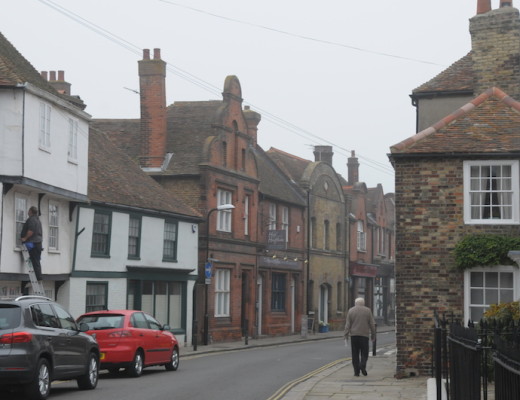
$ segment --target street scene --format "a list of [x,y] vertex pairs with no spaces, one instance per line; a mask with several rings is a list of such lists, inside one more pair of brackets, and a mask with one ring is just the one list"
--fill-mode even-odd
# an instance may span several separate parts
[[60,0],[22,0],[2,5],[0,33],[0,397],[33,400],[109,396],[113,398],[303,400],[334,398],[520,400],[520,12],[515,0],[424,1],[329,2],[323,5],[267,0],[252,11],[239,0],[176,2],[168,0],[92,0],[83,3]]
[[[258,400],[290,398],[301,391],[292,391],[296,386],[287,386],[291,382],[306,382],[320,377],[320,373],[340,369],[344,380],[354,380],[350,362],[350,349],[344,345],[344,340],[336,334],[316,334],[312,339],[288,338],[275,340],[261,339],[246,345],[242,342],[218,346],[212,346],[199,352],[188,349],[183,351],[179,370],[172,374],[161,368],[151,368],[146,370],[138,381],[128,377],[122,372],[118,374],[101,373],[96,392],[78,392],[75,383],[65,382],[56,382],[53,386],[51,397],[55,399],[91,399],[93,393],[99,396],[131,399],[163,399],[173,397],[180,400],[211,398],[223,400],[232,398]],[[369,370],[376,367],[386,352],[395,352],[395,342],[393,331],[379,334],[380,355],[369,359]],[[5,399],[14,400],[19,393],[13,392]]]

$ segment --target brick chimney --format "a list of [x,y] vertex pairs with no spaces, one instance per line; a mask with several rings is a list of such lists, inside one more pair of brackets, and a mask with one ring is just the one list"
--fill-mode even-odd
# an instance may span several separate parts
[[491,11],[491,0],[478,0],[477,5],[477,14],[481,14]]
[[151,170],[160,170],[165,160],[167,135],[166,96],[165,89],[166,63],[160,58],[160,49],[154,49],[154,58],[150,60],[150,49],[143,49],[143,60],[138,62],[140,86],[141,125],[140,140],[140,155],[139,160],[141,168]]
[[355,155],[355,151],[351,151],[351,157],[349,157],[347,162],[348,174],[348,185],[352,187],[355,183],[359,182],[359,165],[358,159]]
[[330,165],[332,166],[333,156],[332,146],[316,146],[315,145],[314,150],[315,162],[320,161],[325,162]]
[[250,109],[250,106],[245,106],[243,112],[247,125],[247,132],[249,136],[253,139],[253,143],[256,147],[257,142],[257,138],[258,126],[261,120],[261,114],[258,113]]
[[490,87],[496,86],[515,98],[520,98],[520,21],[518,9],[511,7],[512,1],[500,1],[500,8],[485,12],[488,8],[487,2],[479,0],[478,9],[482,12],[470,19],[470,30],[472,41],[472,53],[475,84],[475,95],[479,95]]
[[60,70],[60,71],[49,71],[50,78],[48,78],[48,71],[40,71],[40,75],[52,85],[56,91],[62,94],[70,96],[71,94],[71,84],[65,81],[64,75],[64,71]]

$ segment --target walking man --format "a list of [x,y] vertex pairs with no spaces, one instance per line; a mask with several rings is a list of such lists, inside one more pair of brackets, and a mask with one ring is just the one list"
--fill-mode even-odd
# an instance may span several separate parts
[[367,374],[366,367],[369,351],[369,338],[375,341],[376,333],[375,322],[371,310],[365,306],[365,302],[363,298],[357,298],[355,301],[355,306],[349,309],[347,315],[344,335],[346,340],[350,337],[351,341],[352,363],[354,370],[354,375],[359,376],[360,371],[365,377]]
[[42,226],[38,216],[38,208],[34,206],[31,206],[28,212],[29,217],[24,224],[21,233],[21,240],[22,244],[25,244],[28,249],[29,255],[36,277],[38,281],[42,281],[42,270],[40,260],[41,260],[42,244]]

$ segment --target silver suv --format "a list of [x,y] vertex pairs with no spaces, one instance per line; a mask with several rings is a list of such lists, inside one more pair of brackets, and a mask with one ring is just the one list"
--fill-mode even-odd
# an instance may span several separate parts
[[[88,390],[97,387],[99,371],[99,348],[95,338],[84,333],[89,327],[85,324],[77,325],[73,317],[60,305],[45,297],[39,296],[22,296],[15,299],[5,300],[0,299],[0,386],[20,386],[28,399],[44,400],[48,397],[52,381],[76,379],[79,389]],[[4,388],[0,387],[0,393]]]

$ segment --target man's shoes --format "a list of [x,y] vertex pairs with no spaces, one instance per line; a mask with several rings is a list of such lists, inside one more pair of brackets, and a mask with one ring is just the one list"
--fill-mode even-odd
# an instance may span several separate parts
[[360,376],[358,372],[357,374],[354,374],[355,377],[359,377]]
[[363,368],[361,371],[364,376],[367,376],[367,373],[366,369]]

